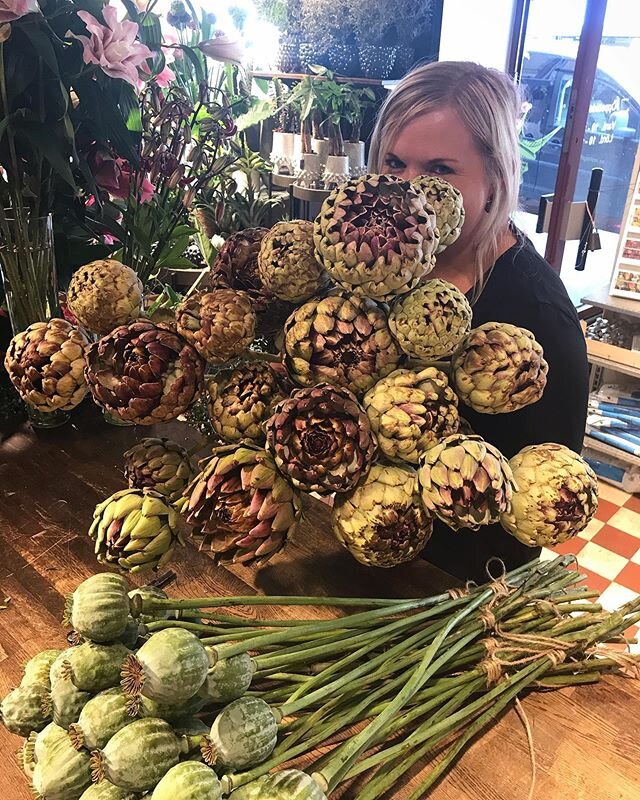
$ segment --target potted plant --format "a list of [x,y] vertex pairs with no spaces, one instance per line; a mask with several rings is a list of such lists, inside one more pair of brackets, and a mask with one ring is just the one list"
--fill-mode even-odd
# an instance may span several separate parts
[[344,144],[345,153],[349,159],[349,171],[351,177],[358,177],[366,172],[365,153],[365,144],[360,137],[365,111],[376,104],[376,94],[370,87],[357,87],[352,84],[345,84],[343,87],[345,104],[344,113],[348,128],[347,139]]
[[322,166],[321,155],[313,151],[312,130],[312,118],[314,118],[314,108],[317,121],[317,85],[313,77],[307,76],[295,85],[290,94],[289,101],[297,111],[297,116],[300,122],[301,150],[301,170],[296,177],[296,183],[306,188],[322,188]]
[[384,0],[353,0],[350,4],[350,13],[358,44],[358,49],[360,64],[363,74],[367,77],[381,79],[389,79],[394,67],[396,52],[395,42],[396,38],[394,12],[393,5]]
[[354,76],[360,73],[357,55],[357,48],[347,0],[303,0],[301,4],[302,12],[302,34],[310,49],[310,64],[318,64],[346,76]]
[[328,136],[328,149],[324,173],[324,181],[325,189],[331,189],[347,180],[349,176],[349,161],[345,151],[342,133],[342,126],[346,118],[346,102],[348,94],[345,84],[340,84],[333,79],[333,73],[325,68],[315,68],[317,79],[316,93],[318,108],[322,121],[322,125],[326,128]]
[[273,131],[272,138],[272,146],[270,158],[273,165],[274,173],[282,175],[294,175],[296,160],[296,146],[295,131],[293,127],[295,123],[295,115],[293,107],[286,99],[285,87],[278,78],[274,78],[272,83],[275,94],[276,116],[276,126]]

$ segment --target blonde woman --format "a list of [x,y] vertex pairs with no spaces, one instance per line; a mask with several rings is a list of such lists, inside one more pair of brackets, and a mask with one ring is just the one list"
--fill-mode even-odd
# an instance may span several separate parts
[[[520,178],[518,135],[521,101],[517,87],[506,74],[468,62],[439,62],[419,67],[403,78],[382,107],[371,142],[369,166],[371,172],[391,173],[406,180],[422,174],[438,175],[456,186],[463,194],[466,218],[460,238],[437,258],[436,269],[428,276],[444,278],[466,293],[473,306],[473,326],[490,321],[508,322],[531,330],[543,347],[549,365],[548,384],[540,402],[511,414],[487,415],[462,407],[461,412],[475,431],[510,457],[528,444],[559,441],[579,453],[584,433],[588,392],[588,373],[585,343],[574,308],[560,279],[511,220],[517,207]],[[535,558],[539,552],[526,547],[495,526],[455,534],[439,524],[423,555],[435,564],[464,579],[486,579],[485,564],[492,555],[501,558],[509,569]],[[566,513],[571,513],[569,497]]]

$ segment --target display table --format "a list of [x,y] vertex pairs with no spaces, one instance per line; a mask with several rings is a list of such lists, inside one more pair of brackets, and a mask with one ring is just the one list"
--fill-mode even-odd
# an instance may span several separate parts
[[[11,597],[6,609],[0,611],[0,697],[20,682],[22,662],[46,647],[65,647],[65,636],[60,622],[66,594],[99,568],[87,532],[95,504],[123,486],[122,453],[137,440],[149,435],[169,436],[183,443],[197,442],[198,435],[185,425],[174,424],[153,428],[118,428],[105,424],[96,409],[86,402],[65,427],[52,431],[34,433],[27,427],[19,429],[0,444],[0,598]],[[522,701],[532,727],[538,766],[536,798],[543,800],[634,800],[640,797],[640,738],[636,735],[640,716],[640,682],[622,678],[607,678],[599,685],[534,694]],[[167,590],[174,596],[235,595],[255,593],[397,597],[437,594],[455,583],[450,577],[421,560],[390,570],[377,570],[358,565],[330,536],[329,507],[310,498],[295,542],[260,569],[240,567],[218,568],[192,545],[179,552],[179,560],[172,566],[178,578]],[[524,730],[516,714],[511,712],[479,739],[429,797],[434,800],[526,800],[530,786],[531,763]],[[4,800],[30,800],[32,794],[14,756],[21,741],[0,726],[0,797]],[[306,609],[309,615],[327,616],[331,611]],[[252,612],[269,617],[268,606]],[[142,575],[134,583],[145,583]]]

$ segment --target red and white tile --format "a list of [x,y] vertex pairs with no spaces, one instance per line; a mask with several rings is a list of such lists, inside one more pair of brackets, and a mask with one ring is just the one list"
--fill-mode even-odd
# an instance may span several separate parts
[[[551,549],[543,549],[542,559],[550,559],[559,554],[574,554],[582,571],[587,577],[585,584],[601,593],[600,601],[605,609],[612,610],[627,602],[640,593],[640,496],[628,494],[601,481],[599,507],[595,516],[586,529],[573,539]],[[640,632],[637,627],[626,634],[630,636],[640,636]],[[640,644],[631,645],[631,651],[640,653]]]

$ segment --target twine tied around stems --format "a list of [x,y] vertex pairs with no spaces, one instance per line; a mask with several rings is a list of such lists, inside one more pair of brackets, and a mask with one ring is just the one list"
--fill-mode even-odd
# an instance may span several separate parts
[[[552,667],[556,667],[565,660],[572,646],[570,643],[548,636],[506,633],[496,627],[499,637],[487,637],[482,640],[486,653],[485,658],[479,663],[478,668],[487,675],[486,680],[487,688],[492,688],[503,679],[505,668],[529,664],[543,657],[548,658],[551,663]],[[512,654],[515,658],[503,658],[508,654]]]
[[487,631],[495,629],[496,623],[496,618],[493,612],[490,603],[489,605],[483,606],[480,610],[479,616],[484,630]]
[[628,652],[623,652],[617,651],[607,648],[596,646],[586,654],[591,657],[596,657],[600,656],[608,659],[616,663],[621,669],[621,674],[626,677],[634,679],[640,679],[640,663],[637,657]]
[[470,595],[472,591],[478,588],[478,584],[472,580],[468,580],[465,584],[465,588],[461,588],[456,587],[449,589],[447,593],[452,600],[464,598]]

